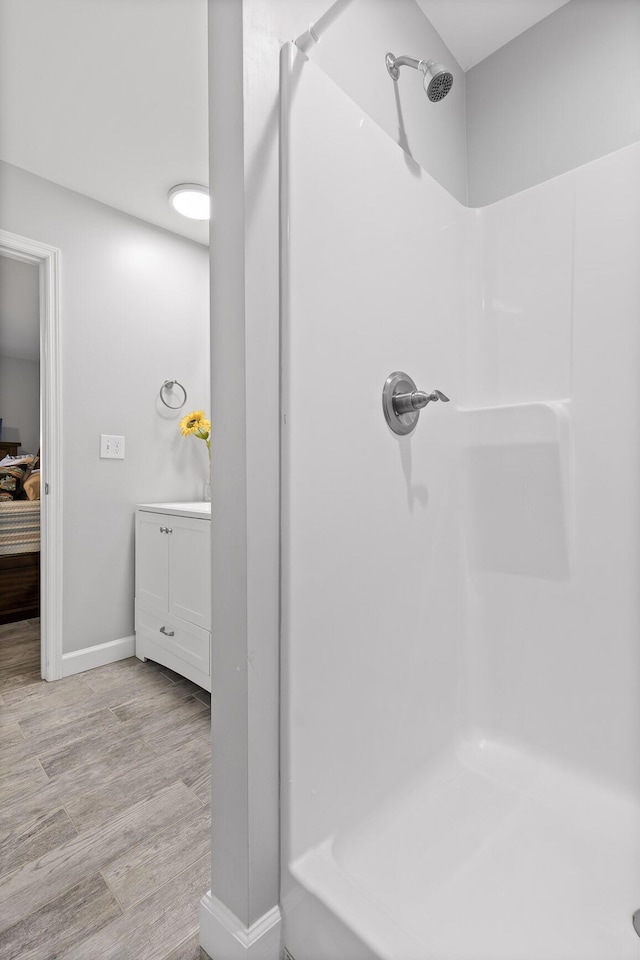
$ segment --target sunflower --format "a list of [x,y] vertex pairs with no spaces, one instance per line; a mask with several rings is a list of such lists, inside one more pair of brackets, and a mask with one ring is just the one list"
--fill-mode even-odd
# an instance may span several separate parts
[[207,440],[211,430],[211,422],[204,415],[204,411],[194,411],[184,417],[180,422],[180,430],[183,436],[195,435],[202,439]]

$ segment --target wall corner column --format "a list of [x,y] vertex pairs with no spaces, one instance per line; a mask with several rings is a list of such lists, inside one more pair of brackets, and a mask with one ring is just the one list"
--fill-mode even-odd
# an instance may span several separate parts
[[255,293],[264,280],[259,240],[252,243],[256,213],[256,158],[247,146],[246,119],[248,96],[242,0],[209,0],[209,80],[211,233],[212,576],[212,887],[200,904],[200,943],[213,960],[278,960],[280,953],[279,862],[279,325],[277,300],[277,272],[267,280],[276,292],[269,308]]

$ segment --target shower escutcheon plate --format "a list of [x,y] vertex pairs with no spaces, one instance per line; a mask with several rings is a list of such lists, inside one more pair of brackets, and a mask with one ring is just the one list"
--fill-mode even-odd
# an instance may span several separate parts
[[449,398],[439,390],[435,389],[429,394],[418,390],[414,380],[401,370],[391,374],[385,382],[382,399],[384,415],[388,425],[393,432],[399,435],[406,435],[412,432],[418,422],[420,410],[430,402],[437,401],[449,402]]

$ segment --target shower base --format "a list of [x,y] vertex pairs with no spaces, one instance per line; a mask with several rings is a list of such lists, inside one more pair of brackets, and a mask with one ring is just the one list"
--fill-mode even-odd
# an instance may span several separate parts
[[[325,907],[358,943],[357,957],[381,960],[638,960],[638,938],[631,923],[640,890],[640,808],[631,796],[514,748],[478,737],[461,743],[437,761],[427,774],[404,788],[346,833],[334,836],[296,861],[290,869],[294,878],[327,915]],[[335,927],[325,943],[302,939],[295,949],[295,922],[288,946],[297,960],[344,960]]]

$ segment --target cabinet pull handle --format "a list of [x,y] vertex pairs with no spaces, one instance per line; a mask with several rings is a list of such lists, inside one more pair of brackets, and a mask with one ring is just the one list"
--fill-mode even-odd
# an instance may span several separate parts
[[162,626],[159,632],[168,637],[173,637],[175,633],[174,631],[167,631],[165,627],[166,626]]
[[167,528],[169,527],[165,528],[165,532],[168,534],[170,534],[173,532],[173,528]]

